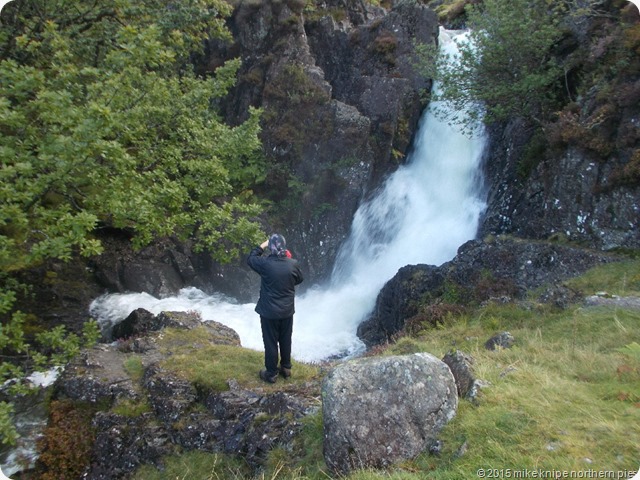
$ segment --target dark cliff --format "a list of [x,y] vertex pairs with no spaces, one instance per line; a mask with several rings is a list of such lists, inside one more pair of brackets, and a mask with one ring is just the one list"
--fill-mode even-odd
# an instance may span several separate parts
[[492,128],[491,144],[486,165],[486,176],[490,185],[489,206],[480,234],[507,233],[534,239],[562,238],[601,250],[640,248],[640,164],[638,123],[640,119],[640,13],[630,2],[603,2],[602,11],[597,14],[578,16],[568,24],[561,44],[559,57],[565,67],[566,101],[552,118],[543,119],[539,124],[523,119],[514,119]]
[[416,3],[387,10],[360,2],[344,2],[334,0],[313,8],[302,2],[241,2],[230,21],[234,44],[210,44],[210,58],[241,57],[243,62],[236,87],[222,107],[231,123],[242,120],[250,106],[264,109],[262,140],[270,169],[260,191],[274,203],[269,215],[269,228],[282,230],[314,283],[327,276],[341,242],[347,234],[353,214],[364,196],[384,175],[398,166],[406,153],[424,105],[419,96],[430,84],[413,69],[415,42],[436,43],[437,19],[432,10]]

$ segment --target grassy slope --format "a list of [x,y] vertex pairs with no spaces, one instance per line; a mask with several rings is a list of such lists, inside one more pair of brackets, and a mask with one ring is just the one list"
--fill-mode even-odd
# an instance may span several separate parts
[[[556,312],[545,306],[528,302],[520,305],[489,305],[448,320],[444,327],[424,331],[413,337],[404,337],[384,351],[382,355],[427,351],[441,357],[454,347],[474,356],[476,376],[485,382],[476,402],[462,400],[456,417],[442,432],[443,449],[439,457],[426,454],[386,472],[365,471],[352,474],[349,480],[389,479],[478,479],[477,470],[486,468],[486,478],[531,478],[534,470],[550,479],[565,472],[587,478],[588,472],[637,471],[640,465],[640,347],[634,349],[634,343],[640,343],[640,311],[611,308],[584,308],[578,306]],[[330,479],[322,458],[322,422],[319,414],[307,419],[305,434],[291,451],[274,450],[265,471],[256,478],[273,479]],[[247,478],[248,474],[241,462],[214,454],[191,453],[169,459],[164,473],[147,467],[138,472],[137,479],[228,478]],[[601,267],[569,284],[586,295],[603,290],[611,294],[640,296],[640,261]],[[484,349],[484,342],[495,332],[509,330],[517,340],[512,349],[491,352]],[[314,375],[312,368],[304,374],[307,380]],[[255,377],[255,364],[246,368]]]

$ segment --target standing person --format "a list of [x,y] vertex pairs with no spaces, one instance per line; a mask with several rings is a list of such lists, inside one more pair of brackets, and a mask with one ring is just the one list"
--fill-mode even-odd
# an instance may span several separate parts
[[[291,375],[291,342],[294,310],[295,287],[304,280],[297,261],[287,256],[286,242],[283,236],[278,233],[271,235],[269,239],[251,250],[247,260],[248,265],[261,276],[260,296],[255,309],[260,316],[263,341],[265,350],[265,369],[260,371],[260,379],[270,383],[275,383],[279,372],[285,379]],[[268,256],[262,255],[268,247]],[[278,352],[280,356],[280,365],[278,368]]]

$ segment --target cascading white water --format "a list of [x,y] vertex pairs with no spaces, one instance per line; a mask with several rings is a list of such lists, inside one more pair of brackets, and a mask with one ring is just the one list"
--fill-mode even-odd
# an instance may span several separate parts
[[[297,298],[293,340],[293,357],[301,361],[319,361],[330,357],[356,355],[364,349],[356,334],[357,326],[372,312],[379,289],[404,265],[422,263],[439,265],[453,258],[459,246],[475,236],[479,218],[485,207],[481,183],[480,166],[486,136],[480,127],[469,137],[434,113],[434,101],[421,118],[414,146],[406,164],[391,175],[374,197],[360,207],[354,218],[349,237],[340,250],[329,285],[313,287]],[[160,300],[146,294],[112,294],[95,299],[90,312],[98,321],[114,323],[125,318],[134,308],[144,308],[156,314],[168,310],[193,310],[201,312],[203,319],[219,321],[237,331],[245,348],[263,349],[258,316],[252,303],[242,305],[222,296],[209,296],[194,288],[181,290],[180,296]],[[456,53],[455,34],[440,29],[440,46],[452,55]]]

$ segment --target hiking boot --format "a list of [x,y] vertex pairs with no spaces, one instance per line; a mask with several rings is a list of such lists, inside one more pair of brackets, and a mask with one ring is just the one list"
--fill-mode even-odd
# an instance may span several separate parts
[[286,379],[291,377],[291,370],[292,369],[288,368],[281,367],[279,371],[280,375]]
[[270,375],[266,369],[262,369],[259,373],[260,378],[264,381],[270,383],[275,383],[277,379],[277,374],[275,375]]

